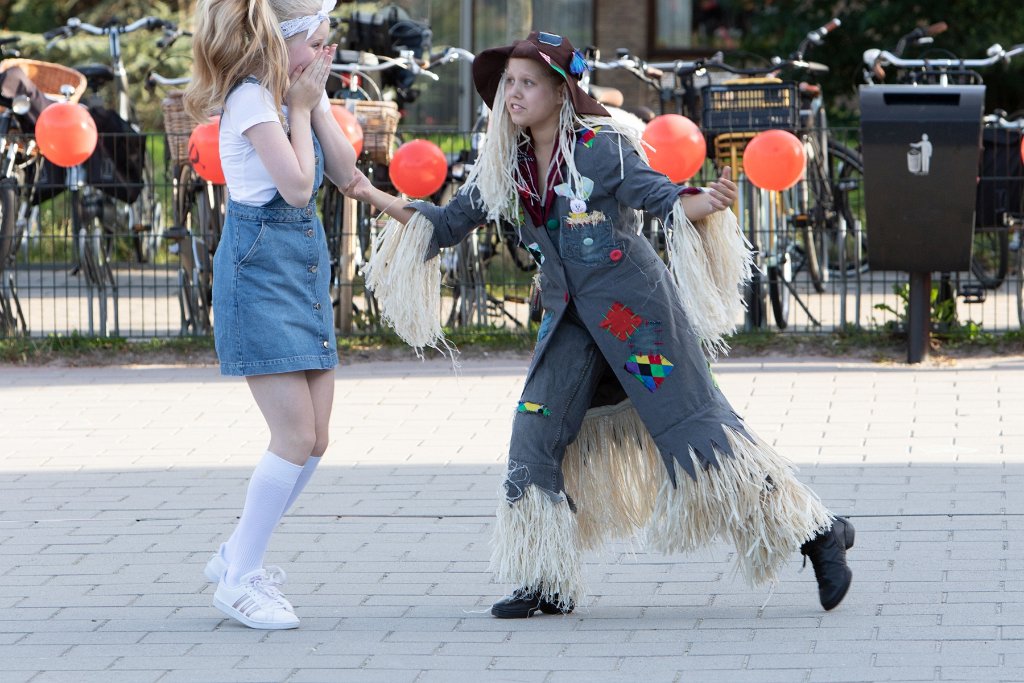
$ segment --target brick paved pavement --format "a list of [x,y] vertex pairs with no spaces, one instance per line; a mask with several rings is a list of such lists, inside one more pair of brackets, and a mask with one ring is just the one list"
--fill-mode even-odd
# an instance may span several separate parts
[[801,474],[836,512],[852,515],[858,529],[853,590],[840,608],[826,615],[817,604],[812,574],[795,557],[764,611],[765,591],[753,591],[730,575],[730,549],[723,545],[696,557],[647,555],[623,543],[587,560],[593,600],[573,615],[506,622],[489,617],[487,607],[506,587],[491,584],[486,569],[492,516],[513,410],[525,360],[466,361],[458,379],[443,362],[368,363],[340,368],[330,457],[276,535],[267,561],[289,571],[288,593],[303,621],[296,632],[257,632],[240,627],[215,612],[201,567],[239,511],[248,473],[265,445],[266,433],[243,382],[219,378],[215,368],[0,368],[0,682],[140,683],[243,681],[431,683],[661,681],[1024,681],[1024,547],[1018,536],[1024,524],[1024,358],[915,369],[855,362],[776,360],[729,360],[715,367],[722,388],[755,428],[801,466]]

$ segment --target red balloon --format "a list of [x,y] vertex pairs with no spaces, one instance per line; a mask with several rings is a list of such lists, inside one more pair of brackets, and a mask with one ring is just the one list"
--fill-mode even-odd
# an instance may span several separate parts
[[702,166],[706,157],[706,145],[703,135],[697,125],[687,118],[677,114],[664,114],[653,119],[647,124],[641,139],[655,149],[647,148],[650,166],[654,169],[666,175],[672,181],[678,183],[692,178]]
[[190,135],[188,147],[188,153],[191,164],[198,175],[205,180],[215,184],[222,185],[226,183],[219,152],[219,117],[211,117],[210,122],[196,126]]
[[447,178],[447,160],[441,149],[435,143],[422,139],[415,139],[404,144],[395,152],[389,168],[389,177],[397,189],[404,194],[416,198],[428,196],[439,190]]
[[63,167],[71,167],[85,162],[95,150],[98,139],[97,129],[93,119],[86,108],[76,103],[68,102],[59,102],[47,106],[40,114],[37,120],[35,130],[36,142],[45,158],[56,165]]
[[361,153],[363,148],[364,134],[361,126],[353,113],[349,111],[347,107],[337,104],[331,104],[331,112],[345,136],[352,145],[355,151],[357,158]]
[[783,130],[769,130],[757,134],[745,147],[742,161],[744,172],[753,184],[762,189],[780,191],[788,189],[797,183],[803,176],[806,164],[805,150],[799,139],[791,133]]

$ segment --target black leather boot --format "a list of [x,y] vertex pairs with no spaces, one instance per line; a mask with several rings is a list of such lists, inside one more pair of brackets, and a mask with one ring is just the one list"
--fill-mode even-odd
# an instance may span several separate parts
[[847,518],[837,517],[828,531],[821,532],[815,538],[801,545],[801,553],[805,556],[804,565],[809,557],[813,566],[819,590],[819,597],[822,607],[827,611],[836,607],[844,599],[852,580],[852,571],[846,562],[846,550],[854,546],[855,530]]
[[560,609],[556,603],[541,599],[541,590],[535,590],[528,588],[522,588],[515,591],[509,596],[495,603],[491,609],[491,614],[498,618],[528,618],[538,611],[548,614],[567,614],[573,611],[574,606],[570,603],[566,609]]

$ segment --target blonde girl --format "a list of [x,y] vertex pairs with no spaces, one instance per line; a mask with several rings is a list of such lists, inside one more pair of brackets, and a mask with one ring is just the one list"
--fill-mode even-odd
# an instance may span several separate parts
[[239,523],[206,565],[205,576],[217,584],[213,605],[240,623],[255,629],[288,629],[300,624],[293,607],[280,591],[286,575],[278,568],[263,568],[263,558],[275,526],[307,484],[327,447],[337,356],[329,282],[330,265],[325,234],[316,212],[316,194],[324,175],[342,187],[354,174],[355,153],[331,115],[324,87],[336,46],[328,44],[330,0],[199,0],[194,41],[194,74],[185,98],[187,111],[198,120],[220,113],[220,153],[229,195],[224,231],[214,261],[213,311],[216,347],[223,375],[244,376],[270,431],[270,442],[250,479]]

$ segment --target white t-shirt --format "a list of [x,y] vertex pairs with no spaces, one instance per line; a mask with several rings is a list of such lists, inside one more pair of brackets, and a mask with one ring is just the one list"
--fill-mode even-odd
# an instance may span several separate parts
[[[269,173],[244,132],[255,125],[266,122],[276,122],[280,120],[270,92],[258,83],[244,82],[232,91],[228,97],[220,121],[219,138],[221,162],[230,196],[235,202],[255,206],[261,206],[273,198],[277,189]],[[324,111],[329,111],[330,104],[325,91],[319,106]]]

